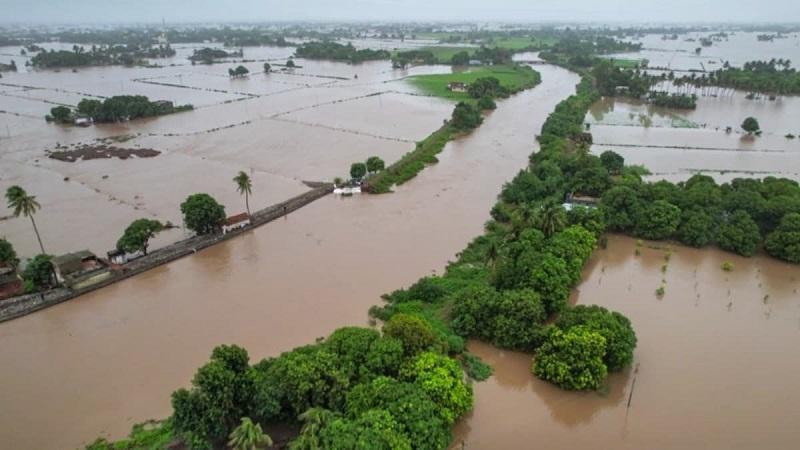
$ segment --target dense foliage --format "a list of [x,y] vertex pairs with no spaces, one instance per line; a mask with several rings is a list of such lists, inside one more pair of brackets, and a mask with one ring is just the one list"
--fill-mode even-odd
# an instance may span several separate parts
[[480,110],[471,104],[463,102],[459,102],[454,109],[452,115],[450,123],[456,130],[467,131],[478,127],[483,121]]
[[4,238],[0,238],[0,267],[6,266],[7,267],[16,267],[19,263],[19,259],[12,245],[8,240]]
[[40,291],[51,287],[54,280],[53,266],[51,262],[51,255],[40,254],[28,261],[22,273],[22,277],[24,281],[25,290],[28,292]]
[[224,207],[217,202],[214,198],[207,194],[203,193],[197,193],[189,196],[180,206],[181,211],[183,215],[183,220],[186,227],[200,235],[213,233],[219,230],[226,218]]
[[192,105],[173,106],[172,102],[150,101],[147,96],[135,95],[121,95],[107,98],[102,101],[91,99],[82,99],[78,104],[74,112],[63,106],[53,107],[47,119],[62,123],[71,122],[76,115],[90,118],[95,122],[101,123],[108,122],[117,122],[174,113],[193,109]]
[[168,45],[152,46],[148,44],[137,45],[132,44],[128,45],[93,46],[88,50],[81,46],[75,45],[72,51],[64,50],[56,50],[42,51],[33,56],[30,61],[31,65],[35,67],[46,68],[74,67],[104,65],[124,65],[145,64],[145,58],[162,58],[174,56],[176,52]]
[[242,57],[243,53],[241,49],[238,51],[227,51],[222,49],[206,47],[199,50],[194,50],[193,54],[188,58],[193,64],[197,62],[205,64],[211,64],[217,60],[234,57]]
[[350,43],[345,45],[333,42],[326,41],[320,42],[306,42],[297,47],[295,54],[298,58],[314,59],[324,59],[340,61],[347,61],[351,63],[358,63],[371,60],[389,59],[391,56],[389,52],[384,50],[380,50],[364,49],[358,50]]
[[163,224],[157,220],[144,218],[133,221],[126,229],[117,242],[116,249],[129,253],[135,253],[140,251],[146,255],[149,241],[160,231],[164,228]]
[[732,67],[727,62],[722,69],[699,76],[690,76],[681,78],[680,81],[700,86],[718,86],[731,88],[769,95],[793,95],[800,94],[800,72],[791,67],[791,62],[787,59],[773,59],[768,61],[753,61],[745,63],[742,67]]
[[607,374],[607,369],[603,361],[603,356],[606,351],[606,339],[600,334],[581,326],[577,326],[564,331],[557,329],[552,329],[543,345],[538,350],[533,366],[533,371],[536,376],[569,390],[596,390],[601,386]]

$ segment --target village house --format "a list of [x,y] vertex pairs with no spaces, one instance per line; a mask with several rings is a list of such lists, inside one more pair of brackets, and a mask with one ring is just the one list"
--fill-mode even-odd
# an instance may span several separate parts
[[567,211],[569,211],[576,207],[596,208],[600,200],[600,199],[595,197],[581,196],[575,196],[570,192],[566,197],[565,201],[561,206]]
[[51,261],[52,262],[57,281],[73,289],[78,289],[90,286],[106,279],[112,275],[107,263],[98,258],[94,254],[87,250],[55,256]]
[[238,214],[228,217],[225,221],[222,226],[222,231],[224,235],[234,230],[243,228],[250,224],[250,216],[245,212]]
[[447,84],[447,89],[453,92],[467,92],[467,87],[469,86],[465,83],[461,82],[451,82]]
[[90,126],[93,122],[92,118],[85,116],[76,114],[73,119],[73,124],[77,126],[86,127]]

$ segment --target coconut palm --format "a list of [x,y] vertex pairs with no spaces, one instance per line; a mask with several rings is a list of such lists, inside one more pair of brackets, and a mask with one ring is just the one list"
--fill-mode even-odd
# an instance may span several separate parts
[[307,410],[298,417],[304,423],[302,427],[300,435],[296,442],[300,448],[305,448],[317,450],[321,450],[322,446],[320,442],[320,435],[323,428],[335,417],[333,412],[323,408],[315,407]]
[[538,217],[538,227],[546,237],[549,237],[565,228],[566,224],[566,215],[564,209],[561,205],[551,204],[544,207]]
[[252,183],[251,179],[244,171],[240,171],[236,177],[232,180],[237,184],[237,190],[240,194],[245,196],[247,213],[250,215],[249,202],[249,197],[252,193]]
[[264,433],[260,425],[252,422],[247,416],[241,419],[241,424],[234,429],[229,436],[229,441],[227,445],[234,450],[255,450],[260,448],[271,447],[273,442],[270,436]]
[[5,195],[8,203],[8,208],[12,209],[15,217],[25,216],[29,217],[33,226],[42,254],[46,253],[45,252],[34,218],[36,211],[41,209],[41,205],[36,201],[36,197],[28,194],[24,189],[19,186],[15,185],[8,188]]

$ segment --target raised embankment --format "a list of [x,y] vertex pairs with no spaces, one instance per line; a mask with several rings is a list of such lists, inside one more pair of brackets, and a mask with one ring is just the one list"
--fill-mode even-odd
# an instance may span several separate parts
[[286,215],[332,192],[334,185],[327,183],[306,182],[312,189],[302,194],[253,213],[251,217],[251,224],[243,228],[232,231],[226,234],[221,233],[192,237],[153,251],[147,255],[133,260],[114,272],[112,276],[96,284],[80,289],[71,289],[64,287],[53,289],[46,292],[19,296],[0,301],[0,322],[17,318],[77,297],[117,282],[196,252],[234,237]]

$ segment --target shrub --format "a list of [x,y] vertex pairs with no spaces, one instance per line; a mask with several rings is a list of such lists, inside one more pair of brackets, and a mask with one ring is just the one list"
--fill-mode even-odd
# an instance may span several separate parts
[[413,315],[400,313],[402,314],[396,314],[383,326],[383,331],[386,336],[393,337],[402,342],[406,355],[414,355],[427,349],[434,345],[437,341],[433,330],[429,324],[421,318]]
[[607,369],[603,361],[603,357],[606,351],[606,342],[601,334],[589,330],[581,326],[575,326],[566,331],[554,328],[537,352],[533,365],[533,372],[537,377],[553,383],[562,388],[570,390],[596,390],[601,386],[607,375]]
[[603,359],[609,371],[618,371],[629,365],[633,359],[633,352],[637,343],[637,339],[629,319],[620,313],[595,305],[588,306],[579,305],[572,308],[568,308],[560,314],[555,324],[559,329],[566,331],[575,326],[582,326],[587,329],[598,333],[606,339],[606,353]]

